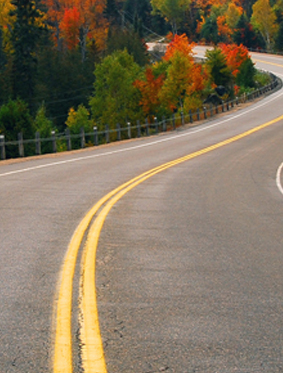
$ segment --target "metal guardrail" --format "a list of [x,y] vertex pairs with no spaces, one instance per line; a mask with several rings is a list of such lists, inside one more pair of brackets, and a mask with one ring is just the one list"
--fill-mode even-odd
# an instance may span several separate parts
[[[198,110],[192,114],[191,110],[186,116],[182,113],[179,115],[173,115],[169,118],[163,117],[160,121],[155,117],[151,123],[146,119],[144,123],[137,121],[136,126],[128,122],[125,127],[118,124],[116,129],[110,129],[108,125],[101,131],[94,125],[92,133],[86,133],[83,127],[79,134],[71,134],[69,128],[63,133],[56,133],[52,131],[51,136],[47,138],[41,138],[39,132],[36,132],[34,139],[24,139],[22,133],[18,133],[18,139],[14,141],[5,141],[5,134],[0,134],[0,159],[5,160],[13,147],[13,154],[17,153],[16,157],[25,157],[25,148],[28,148],[28,155],[37,155],[49,153],[55,153],[61,150],[71,150],[108,143],[125,139],[137,138],[156,134],[163,132],[175,130],[187,124],[192,124],[198,121],[207,119],[216,115],[230,110],[241,103],[252,101],[261,96],[269,94],[276,90],[282,88],[282,80],[273,74],[269,73],[272,78],[271,83],[248,94],[243,95],[227,102],[223,102],[219,105],[212,105],[204,106],[202,110]],[[49,149],[47,151],[43,149],[44,144],[48,144]]]

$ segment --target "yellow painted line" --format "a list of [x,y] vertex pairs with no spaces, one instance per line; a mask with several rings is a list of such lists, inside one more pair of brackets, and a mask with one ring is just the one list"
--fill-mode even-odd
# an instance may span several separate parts
[[271,62],[261,60],[253,58],[252,59],[253,61],[258,62],[264,63],[266,64],[273,65],[279,67],[283,67],[283,65]]
[[151,170],[136,177],[115,189],[98,201],[88,212],[78,226],[73,235],[68,248],[64,261],[61,272],[56,308],[55,333],[54,351],[53,372],[56,373],[72,373],[72,344],[71,327],[72,301],[73,279],[79,250],[84,236],[89,225],[94,216],[101,207],[101,206],[122,189],[136,180],[153,171]]
[[82,267],[83,272],[82,287],[82,300],[80,305],[82,317],[82,331],[81,335],[82,349],[82,362],[85,373],[106,373],[107,371],[100,332],[97,308],[95,280],[95,261],[97,248],[101,231],[106,218],[113,206],[128,192],[146,180],[163,171],[176,165],[234,142],[263,129],[283,119],[283,115],[279,117],[238,135],[175,160],[155,168],[147,173],[143,174],[129,182],[127,186],[121,188],[105,205],[94,221],[89,231],[84,251],[84,259]]
[[53,373],[72,373],[72,343],[71,328],[72,296],[73,280],[78,253],[84,236],[94,216],[105,203],[115,196],[105,207],[98,216],[91,228],[88,237],[84,257],[85,258],[83,283],[86,288],[83,292],[82,306],[84,318],[84,322],[82,335],[84,348],[83,347],[84,365],[90,365],[89,372],[106,372],[98,321],[94,278],[95,268],[95,256],[99,237],[105,218],[115,203],[130,190],[154,175],[178,164],[233,142],[251,134],[283,119],[283,115],[281,117],[219,143],[211,146],[155,168],[144,173],[134,178],[115,189],[109,193],[96,203],[83,219],[74,233],[68,248],[61,272],[61,277],[57,304],[55,341],[54,348],[54,354]]

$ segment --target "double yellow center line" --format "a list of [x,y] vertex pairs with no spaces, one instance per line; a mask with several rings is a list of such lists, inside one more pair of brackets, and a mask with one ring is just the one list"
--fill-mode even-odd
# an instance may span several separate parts
[[282,120],[283,120],[283,115],[277,118],[238,135],[162,165],[152,169],[138,176],[123,184],[106,195],[95,204],[85,216],[78,226],[70,242],[63,265],[59,287],[59,291],[56,310],[56,326],[54,352],[53,373],[73,373],[72,342],[71,324],[72,312],[72,303],[73,281],[78,254],[87,230],[89,229],[83,251],[81,269],[81,300],[80,305],[82,360],[83,368],[85,373],[105,373],[107,372],[99,326],[96,298],[95,277],[95,261],[97,248],[100,235],[105,219],[112,208],[124,195],[137,186],[153,176],[166,170],[172,167],[237,141]]

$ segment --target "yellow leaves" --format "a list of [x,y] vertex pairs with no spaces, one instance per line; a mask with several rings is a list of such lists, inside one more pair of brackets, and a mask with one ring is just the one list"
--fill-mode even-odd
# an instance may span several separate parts
[[0,0],[0,25],[2,28],[6,28],[14,23],[14,17],[10,15],[10,13],[14,8],[14,6],[12,5],[10,0]]
[[171,57],[175,56],[174,55],[177,51],[187,57],[191,60],[193,59],[193,49],[195,45],[194,43],[189,43],[189,41],[185,33],[181,35],[175,35],[172,40],[169,44],[166,51],[164,58],[164,60],[168,61]]

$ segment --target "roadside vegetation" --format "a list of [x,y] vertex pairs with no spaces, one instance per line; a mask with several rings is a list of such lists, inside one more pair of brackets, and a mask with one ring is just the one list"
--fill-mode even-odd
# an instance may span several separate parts
[[[248,49],[283,51],[283,0],[235,0],[231,1],[223,0],[214,1],[206,0],[139,0],[40,0],[0,0],[0,134],[4,134],[7,141],[16,140],[18,133],[22,132],[25,139],[32,138],[37,130],[42,138],[50,137],[52,131],[58,134],[68,129],[73,134],[78,134],[82,127],[89,133],[94,127],[103,128],[107,124],[113,130],[118,124],[126,129],[128,123],[147,120],[151,123],[155,118],[168,117],[174,113],[187,114],[203,107],[204,102],[214,104],[218,100],[230,100],[243,93],[249,93],[268,82],[269,77],[257,71],[250,58]],[[168,45],[165,54],[149,53],[145,41],[161,40]],[[211,46],[204,61],[195,60],[193,50],[195,43],[205,43]]]

